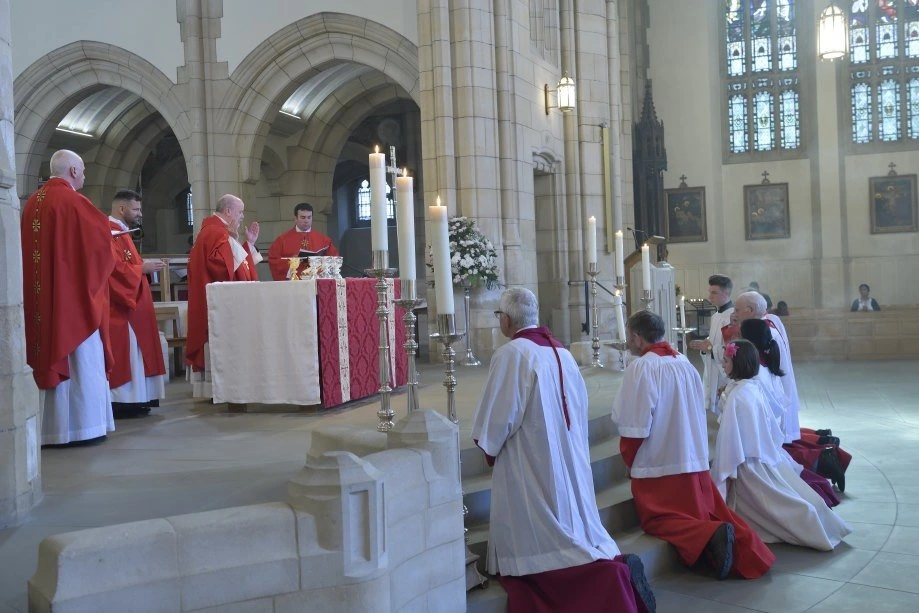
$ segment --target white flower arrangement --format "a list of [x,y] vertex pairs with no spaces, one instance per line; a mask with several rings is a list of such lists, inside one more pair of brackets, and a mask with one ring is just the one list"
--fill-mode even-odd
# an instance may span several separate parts
[[[473,286],[483,283],[488,289],[497,286],[498,272],[496,261],[497,254],[492,244],[488,239],[476,226],[474,221],[465,216],[451,218],[448,223],[449,245],[451,253],[451,269],[454,285],[460,285],[466,283]],[[433,271],[433,256],[429,246],[426,261],[429,269]]]

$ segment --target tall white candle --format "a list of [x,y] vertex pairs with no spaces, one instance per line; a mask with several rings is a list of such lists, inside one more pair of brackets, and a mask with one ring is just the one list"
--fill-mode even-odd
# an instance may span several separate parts
[[616,268],[616,273],[617,277],[624,277],[625,274],[624,269],[624,248],[623,233],[620,229],[615,232],[615,246]]
[[618,339],[622,341],[626,340],[624,320],[623,305],[622,297],[620,291],[617,290],[613,301],[617,327]]
[[371,217],[371,228],[372,250],[377,251],[388,251],[388,223],[385,174],[386,170],[385,154],[379,152],[378,146],[376,152],[369,155],[369,166],[371,197],[370,209]]
[[592,216],[588,218],[587,239],[587,247],[588,263],[597,263],[597,249],[596,226],[596,218]]
[[685,304],[685,296],[681,295],[679,303],[680,321],[680,326],[686,329],[687,325],[686,323]]
[[455,314],[454,304],[448,224],[447,206],[441,206],[440,196],[437,196],[437,205],[429,207],[432,232],[431,241],[432,245],[435,285],[435,296],[437,304],[438,314]]
[[415,234],[414,223],[414,209],[413,178],[407,176],[407,172],[404,168],[402,177],[396,177],[397,209],[397,235],[399,255],[399,278],[406,280],[416,280]]
[[651,290],[651,269],[649,245],[645,244],[641,247],[642,277],[644,290]]

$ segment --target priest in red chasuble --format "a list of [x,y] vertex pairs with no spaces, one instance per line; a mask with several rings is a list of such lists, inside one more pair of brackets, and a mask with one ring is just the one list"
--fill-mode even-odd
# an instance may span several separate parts
[[189,255],[188,272],[188,323],[186,353],[186,363],[192,366],[194,372],[203,372],[205,368],[205,345],[208,339],[208,314],[206,287],[209,283],[229,281],[258,281],[255,265],[263,259],[254,246],[259,233],[259,222],[254,222],[245,229],[245,241],[242,245],[238,238],[238,231],[244,216],[244,203],[239,197],[227,194],[218,199],[215,213],[204,220]]
[[83,187],[85,166],[83,160],[73,151],[61,150],[52,155],[50,164],[51,178],[28,199],[21,220],[25,329],[27,345],[27,360],[39,389],[42,409],[42,445],[60,445],[104,440],[107,432],[114,430],[107,373],[111,366],[111,354],[108,347],[109,277],[114,267],[112,239],[107,218],[89,199],[75,191]]
[[164,376],[166,372],[151,291],[145,274],[162,271],[166,265],[160,260],[144,261],[134,245],[131,230],[140,227],[143,218],[140,195],[130,189],[116,192],[109,217],[116,265],[110,279],[110,320],[109,329],[114,363],[110,377],[113,413],[116,419],[145,415],[165,397]]
[[712,480],[709,470],[707,425],[702,381],[695,367],[663,339],[665,332],[663,320],[652,312],[644,310],[633,314],[627,322],[627,340],[631,353],[637,357],[627,366],[611,415],[619,430],[622,458],[629,470],[632,494],[643,532],[672,543],[684,565],[692,566],[701,560],[711,566],[720,580],[732,575],[748,579],[760,577],[772,566],[775,556],[751,528],[728,507]]
[[[339,253],[329,237],[312,229],[313,219],[313,206],[306,202],[295,205],[294,210],[295,226],[282,234],[271,244],[269,251],[269,264],[273,280],[277,281],[289,279],[291,275],[288,260],[283,258],[296,257],[306,258],[311,255],[320,256],[338,256]],[[307,266],[307,261],[303,260],[297,272],[302,272]]]

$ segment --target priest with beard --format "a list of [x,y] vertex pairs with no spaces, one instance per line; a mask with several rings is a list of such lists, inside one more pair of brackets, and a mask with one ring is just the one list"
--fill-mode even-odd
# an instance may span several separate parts
[[502,294],[497,315],[502,333],[511,340],[495,352],[473,421],[472,436],[493,469],[487,568],[489,574],[497,574],[508,595],[508,612],[655,611],[655,601],[638,555],[623,555],[600,521],[593,486],[588,440],[588,400],[586,386],[573,356],[543,327],[537,327],[538,307],[535,295],[526,288],[511,288]]
[[109,219],[115,255],[115,268],[109,280],[110,296],[110,318],[109,327],[114,363],[109,381],[112,395],[112,406],[115,419],[136,417],[148,414],[152,406],[159,406],[159,400],[165,398],[164,377],[166,372],[151,291],[146,275],[164,270],[165,264],[160,260],[144,260],[138,252],[131,237],[132,230],[140,227],[143,218],[140,194],[130,190],[117,192],[113,200]]

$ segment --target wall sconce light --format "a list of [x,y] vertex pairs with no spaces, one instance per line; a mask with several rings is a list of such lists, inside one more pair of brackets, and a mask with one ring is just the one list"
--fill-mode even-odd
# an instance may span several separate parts
[[[557,108],[564,113],[570,112],[576,108],[576,90],[574,80],[568,76],[566,71],[563,77],[559,81],[555,90],[550,90],[548,84],[544,85],[545,113],[549,115],[549,108]],[[557,93],[557,106],[550,105],[550,91]]]
[[846,54],[848,38],[845,13],[832,3],[821,13],[818,24],[818,53],[820,58],[826,60],[832,60],[842,57]]

